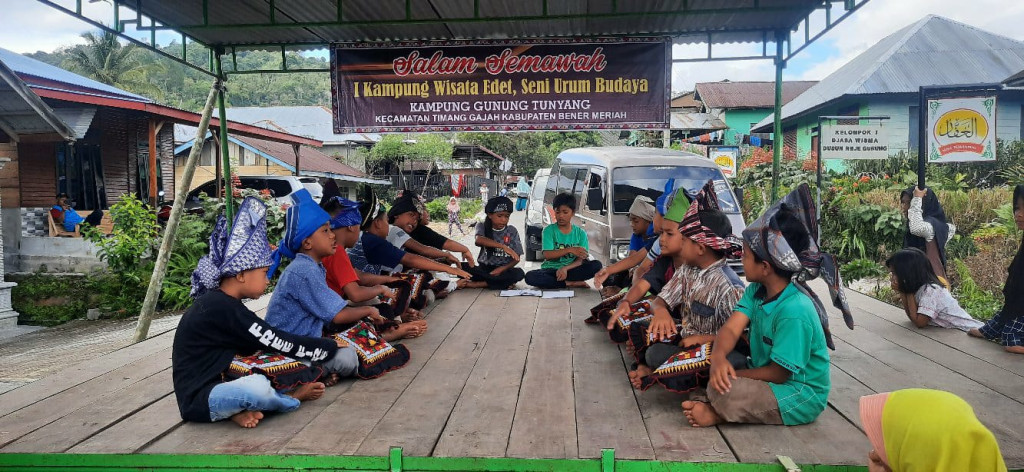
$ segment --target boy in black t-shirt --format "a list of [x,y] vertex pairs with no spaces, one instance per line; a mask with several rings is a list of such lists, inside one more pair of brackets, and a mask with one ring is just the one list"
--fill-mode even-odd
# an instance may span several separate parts
[[[229,233],[224,217],[220,218],[210,240],[210,254],[201,259],[192,277],[194,302],[179,322],[172,348],[173,384],[181,416],[185,421],[214,422],[229,418],[241,427],[252,428],[263,418],[263,411],[289,412],[297,409],[302,401],[314,400],[322,396],[325,386],[318,380],[323,371],[317,367],[309,368],[296,361],[318,362],[332,359],[345,344],[341,341],[292,335],[275,329],[259,318],[242,303],[242,299],[262,297],[268,283],[267,270],[271,263],[269,246],[266,235],[266,206],[255,197],[244,199]],[[273,374],[260,370],[228,382],[224,377],[238,354],[248,355],[257,352],[283,354],[272,359],[276,367]]]

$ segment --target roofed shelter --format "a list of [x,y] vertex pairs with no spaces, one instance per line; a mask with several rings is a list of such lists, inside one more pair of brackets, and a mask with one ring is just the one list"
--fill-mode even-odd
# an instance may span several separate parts
[[[775,104],[775,86],[774,82],[756,81],[739,81],[735,82],[726,80],[719,82],[696,83],[694,97],[701,105],[701,111],[721,120],[725,125],[721,144],[728,145],[748,144],[752,126],[772,114]],[[782,86],[782,105],[786,104],[814,85],[816,81],[783,81]],[[770,134],[763,137],[769,140],[773,138]]]

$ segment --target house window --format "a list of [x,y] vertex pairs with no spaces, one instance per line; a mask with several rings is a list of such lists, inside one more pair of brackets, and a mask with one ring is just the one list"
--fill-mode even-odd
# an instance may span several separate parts
[[106,208],[106,199],[99,145],[80,143],[72,144],[58,144],[56,148],[57,182],[57,193],[67,193],[76,210],[91,210]]
[[919,112],[919,106],[909,106],[908,117],[908,151],[913,153],[919,150],[920,127]]

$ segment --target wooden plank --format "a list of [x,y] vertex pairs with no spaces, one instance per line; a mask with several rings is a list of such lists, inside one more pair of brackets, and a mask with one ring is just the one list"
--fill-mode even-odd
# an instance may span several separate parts
[[67,453],[85,453],[128,454],[136,452],[148,444],[158,439],[182,423],[175,396],[170,394],[136,413],[91,437],[69,449]]
[[166,369],[136,383],[129,388],[112,392],[95,398],[93,402],[62,418],[34,431],[3,448],[3,452],[50,453],[63,452],[108,426],[119,421],[158,400],[172,393],[173,388],[170,369]]
[[832,365],[830,370],[831,376],[831,391],[828,399],[830,406],[858,428],[863,429],[860,422],[859,407],[859,401],[860,397],[877,393],[843,370],[838,366]]
[[[645,392],[635,392],[636,396],[657,460],[666,461],[705,462],[735,462],[736,459],[718,428],[693,428],[686,421],[681,408],[682,396],[664,389],[655,387]],[[625,362],[633,363],[633,358],[622,348],[621,353]]]
[[433,451],[432,457],[504,457],[507,449],[526,362],[527,353],[539,303],[539,297],[524,299],[507,299],[497,323],[467,381]]
[[[467,313],[480,293],[479,289],[454,291],[427,316],[429,329],[425,335],[405,342],[412,354],[411,359],[405,367],[372,381],[358,382],[340,396],[284,446],[281,452],[285,453],[314,454],[328,451],[333,454],[351,455],[355,453],[369,434],[410,384],[455,326]],[[359,414],[353,415],[354,407]]]
[[527,363],[520,389],[521,400],[517,406],[507,452],[507,457],[548,458],[578,458],[578,453],[574,390],[570,374],[572,367],[571,322],[569,318],[569,301],[564,299],[542,299],[539,304],[533,335],[527,356]]
[[[430,456],[447,421],[466,384],[468,378],[491,335],[498,319],[503,316],[516,316],[504,310],[513,303],[509,298],[497,297],[494,291],[485,291],[475,301],[467,316],[463,317],[384,416],[377,424],[356,451],[357,455],[386,455],[391,447],[402,447],[406,456]],[[493,333],[499,337],[505,333]]]
[[611,342],[605,329],[601,326],[585,324],[583,320],[590,316],[590,308],[601,302],[598,293],[590,290],[580,290],[570,302],[573,356],[573,375],[575,394],[575,408],[580,458],[600,458],[602,448],[614,448],[617,459],[655,459],[654,449],[628,378],[627,370],[617,346]]
[[91,404],[104,395],[115,392],[125,395],[130,394],[130,388],[142,380],[168,368],[170,364],[171,349],[167,348],[68,389],[0,418],[0,448],[37,429],[72,413],[83,407]]
[[169,331],[94,359],[84,361],[63,369],[50,375],[0,395],[0,417],[4,416],[84,383],[134,362],[170,347],[173,341],[173,331]]
[[777,455],[790,456],[796,463],[836,465],[862,465],[870,448],[867,438],[861,431],[831,408],[827,408],[812,424],[793,426],[724,424],[718,427],[728,441],[740,462],[761,463],[777,463]]
[[1012,468],[1024,465],[1024,436],[1017,421],[1024,413],[1024,405],[964,377],[929,359],[890,341],[867,329],[860,327],[854,331],[837,331],[837,349],[844,354],[833,356],[833,363],[875,391],[884,392],[905,388],[930,388],[948,391],[960,396],[974,407],[976,415],[996,436],[1008,465]]
[[[890,341],[922,356],[926,357],[948,369],[1015,400],[1020,403],[1024,403],[1024,378],[1012,372],[923,335],[927,331],[953,331],[966,338],[966,334],[957,330],[949,330],[932,327],[922,329],[899,326],[865,311],[857,307],[854,311],[862,328],[868,329]],[[991,344],[976,339],[972,341],[984,344]]]

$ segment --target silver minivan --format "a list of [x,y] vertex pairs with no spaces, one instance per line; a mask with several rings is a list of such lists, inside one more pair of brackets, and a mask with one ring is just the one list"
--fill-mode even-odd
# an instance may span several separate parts
[[[727,214],[732,224],[734,234],[740,235],[745,226],[738,202],[729,184],[717,164],[701,155],[667,149],[631,147],[598,147],[571,149],[561,152],[553,163],[544,199],[546,211],[552,212],[550,205],[556,193],[571,193],[577,198],[577,210],[573,223],[581,227],[588,235],[591,257],[607,265],[628,256],[631,231],[627,213],[636,196],[643,195],[655,200],[662,194],[668,178],[675,178],[674,188],[684,188],[692,195],[697,193],[709,179],[714,181],[722,211]],[[735,268],[741,265],[738,260],[729,262]]]

